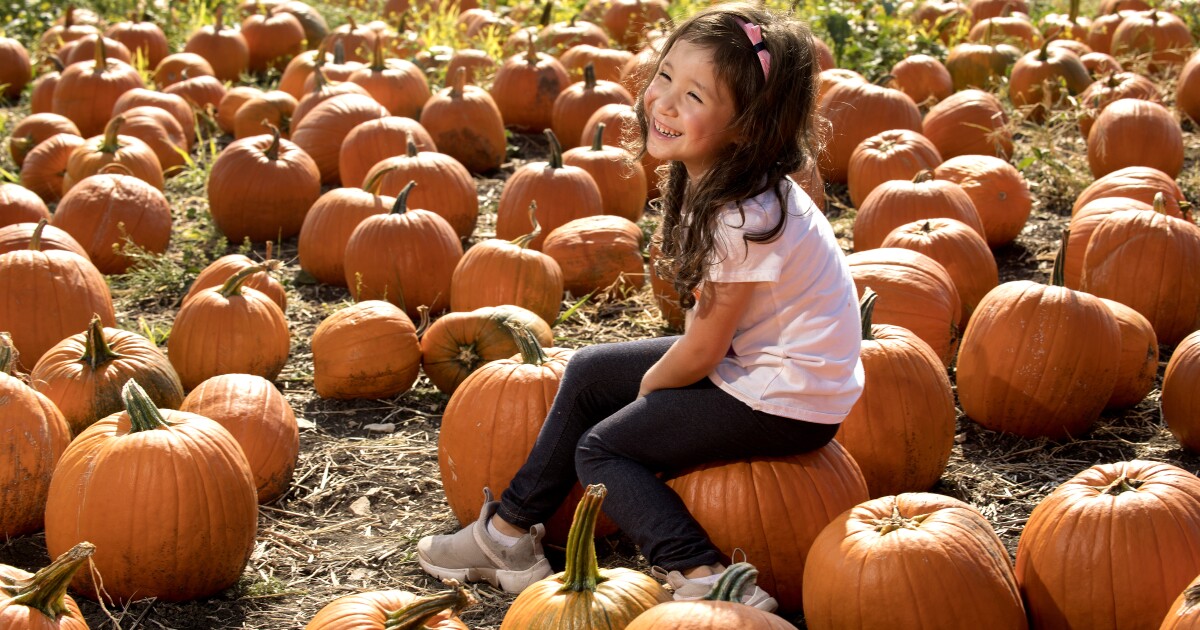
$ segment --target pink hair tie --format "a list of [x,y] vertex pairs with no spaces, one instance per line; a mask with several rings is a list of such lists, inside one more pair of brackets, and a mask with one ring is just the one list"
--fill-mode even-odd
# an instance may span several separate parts
[[759,59],[764,75],[765,80],[769,73],[771,61],[771,56],[762,37],[760,26],[735,17],[735,21],[737,22],[753,45],[753,49],[756,53]]

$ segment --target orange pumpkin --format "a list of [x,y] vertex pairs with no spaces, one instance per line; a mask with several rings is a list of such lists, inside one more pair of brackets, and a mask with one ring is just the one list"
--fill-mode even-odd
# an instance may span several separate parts
[[140,21],[135,17],[130,20],[114,24],[106,30],[105,35],[122,43],[134,54],[135,58],[140,55],[148,68],[156,67],[161,60],[169,53],[169,45],[165,34],[159,26],[143,17]]
[[18,40],[7,37],[0,37],[0,84],[5,86],[3,91],[0,95],[9,100],[17,100],[32,76],[32,68],[28,54],[24,47]]
[[34,113],[24,117],[13,127],[9,139],[9,152],[18,168],[22,166],[25,158],[32,149],[42,142],[59,133],[64,133],[80,136],[79,131],[75,124],[65,117],[49,112],[45,113]]
[[63,195],[63,181],[69,159],[76,149],[85,145],[86,141],[79,136],[67,133],[58,133],[35,146],[26,157],[21,169],[21,184],[38,195],[46,202],[58,201]]
[[881,132],[892,129],[907,129],[920,132],[922,128],[922,118],[919,110],[910,97],[898,90],[864,82],[847,81],[834,84],[821,98],[817,108],[818,114],[828,120],[825,150],[819,157],[822,178],[830,182],[847,182],[849,160],[854,149],[865,139]]
[[384,630],[388,628],[426,628],[432,630],[467,630],[467,627],[457,615],[459,611],[475,602],[460,585],[452,590],[425,597],[419,597],[410,592],[397,590],[371,591],[341,596],[324,606],[305,626],[305,630]]
[[0,228],[0,254],[20,250],[28,249],[36,233],[39,243],[42,250],[65,250],[76,254],[84,259],[88,259],[88,254],[78,242],[66,232],[50,225],[43,219],[36,223],[19,223]]
[[1147,70],[1151,73],[1158,73],[1183,65],[1194,46],[1194,41],[1189,27],[1179,16],[1167,11],[1150,9],[1141,11],[1134,11],[1124,17],[1112,32],[1111,51],[1115,57],[1149,56]]
[[0,183],[0,227],[21,223],[34,223],[43,219],[50,219],[50,213],[46,205],[36,193],[18,184]]
[[215,71],[210,63],[203,57],[197,54],[189,52],[181,52],[169,55],[163,58],[155,68],[154,77],[155,84],[161,89],[165,88],[191,77],[202,76],[213,76]]
[[656,605],[638,616],[627,626],[625,630],[686,630],[700,628],[707,630],[739,630],[745,628],[754,628],[758,630],[790,630],[795,627],[778,616],[744,604],[739,600],[746,589],[753,590],[759,572],[751,564],[743,562],[726,567],[708,595],[698,600],[678,600]]
[[87,623],[74,599],[66,593],[73,576],[94,553],[95,547],[91,543],[81,542],[35,574],[5,565],[0,566],[0,625],[11,628],[57,630],[88,630]]
[[269,14],[265,11],[261,13],[256,13],[245,18],[242,23],[241,32],[247,43],[249,51],[249,70],[254,73],[263,73],[269,68],[283,68],[292,57],[302,51],[306,36],[304,28],[300,21],[292,14],[285,12]]
[[645,283],[645,268],[641,253],[643,235],[640,227],[622,216],[596,215],[572,220],[552,230],[543,243],[542,251],[556,260],[563,271],[564,288],[575,296],[599,293],[622,296],[638,289]]
[[154,106],[138,106],[122,112],[123,123],[121,129],[122,134],[139,139],[153,151],[163,171],[164,177],[172,177],[181,173],[187,165],[188,143],[183,131],[176,119],[169,112]]
[[432,150],[419,151],[415,136],[406,136],[405,143],[406,149],[403,154],[385,158],[372,166],[366,175],[366,179],[379,176],[379,193],[386,195],[397,195],[409,181],[416,182],[417,186],[411,194],[411,203],[415,206],[426,208],[445,219],[461,240],[466,241],[475,230],[479,213],[479,200],[475,183],[466,167],[449,155]]
[[205,289],[219,287],[234,274],[246,268],[264,265],[260,269],[245,280],[244,286],[261,292],[278,305],[284,313],[287,309],[287,300],[285,288],[272,274],[277,271],[281,263],[272,259],[273,244],[268,240],[265,259],[261,263],[241,254],[230,254],[221,257],[205,266],[193,281],[182,301],[186,302]]
[[189,393],[179,408],[183,412],[193,413],[213,420],[228,430],[241,447],[247,459],[256,486],[258,503],[266,504],[283,495],[289,488],[299,450],[298,426],[292,408],[273,384],[259,376],[244,374],[223,374],[205,380]]
[[947,160],[934,169],[935,178],[951,181],[959,185],[972,200],[984,229],[988,246],[994,248],[1000,247],[1014,241],[1025,225],[1032,210],[1033,200],[1028,184],[1016,167],[1001,158],[984,155],[961,155]]
[[63,70],[53,93],[52,111],[74,121],[83,136],[90,137],[102,132],[110,116],[114,104],[125,91],[144,86],[140,74],[129,64],[107,56],[102,38],[96,41],[94,59],[73,64]]
[[968,89],[957,92],[930,108],[924,119],[923,133],[936,147],[943,159],[947,160],[962,155],[983,155],[1008,158],[1014,151],[1012,131],[1008,126],[1008,119],[999,100],[992,94],[976,89]]
[[405,117],[415,119],[419,117],[421,110],[431,95],[430,88],[423,72],[413,63],[405,59],[396,58],[384,59],[382,40],[376,39],[371,65],[352,72],[347,80],[360,85],[393,116]]
[[248,86],[234,86],[229,89],[220,100],[216,110],[216,120],[221,130],[228,134],[234,134],[235,130],[236,113],[242,105],[254,98],[263,96],[264,92],[256,87]]
[[1200,407],[1200,398],[1196,384],[1200,375],[1200,333],[1193,332],[1181,341],[1170,356],[1162,385],[1161,408],[1162,418],[1181,445],[1194,452],[1200,450],[1200,425],[1196,422],[1197,412]]
[[345,246],[354,230],[362,220],[372,215],[387,213],[395,201],[393,197],[379,196],[379,183],[383,172],[369,179],[364,185],[366,190],[352,187],[331,189],[318,199],[307,214],[300,232],[298,244],[298,255],[301,268],[322,283],[337,286],[346,286],[344,260]]
[[451,293],[451,311],[468,311],[487,306],[515,305],[530,310],[546,322],[555,322],[560,311],[564,288],[563,273],[558,262],[547,254],[528,248],[528,244],[541,230],[536,224],[535,212],[531,209],[531,219],[535,224],[533,232],[513,240],[489,239],[477,243],[468,249],[453,272]]
[[216,110],[226,91],[224,84],[212,76],[202,75],[185,79],[164,88],[162,93],[179,96],[200,111]]
[[632,105],[634,98],[617,82],[597,80],[593,65],[585,68],[583,81],[570,84],[558,94],[554,101],[551,113],[552,129],[567,149],[584,145],[582,138],[583,130],[590,117],[599,107],[612,103]]
[[1110,72],[1107,76],[1092,83],[1079,95],[1078,101],[1082,110],[1079,118],[1080,128],[1083,138],[1087,138],[1097,115],[1112,102],[1124,98],[1136,98],[1161,103],[1158,87],[1150,79],[1134,73],[1126,72]]
[[421,113],[420,122],[429,132],[435,143],[444,151],[459,161],[472,173],[481,173],[491,171],[499,167],[505,157],[506,145],[504,122],[496,103],[485,90],[465,84],[466,68],[460,68],[456,72],[449,87],[445,88],[429,99]]
[[[386,159],[398,155],[397,147],[406,144],[410,133],[418,151],[438,152],[438,148],[429,133],[414,119],[395,116],[390,116],[365,122],[355,127],[346,137],[339,150],[339,174],[343,186],[365,188],[367,177],[373,166]],[[396,187],[397,192],[402,184]]]
[[962,301],[964,323],[968,321],[980,300],[999,283],[998,270],[994,257],[982,237],[967,225],[954,219],[936,218],[915,221],[893,229],[881,244],[881,248],[900,247],[923,253],[941,264],[953,281]]
[[590,146],[581,146],[566,151],[563,155],[563,165],[579,167],[588,172],[596,183],[600,192],[604,214],[616,216],[635,222],[641,219],[646,203],[646,173],[641,163],[634,161],[633,155],[620,146],[605,146],[603,140],[607,125],[600,121],[595,127]]
[[211,65],[215,77],[222,81],[237,82],[241,74],[249,69],[249,46],[239,30],[226,28],[224,22],[224,5],[218,5],[214,12],[214,24],[202,26],[190,35],[184,47],[184,52],[194,53],[206,59]]
[[1060,105],[1065,96],[1059,86],[1064,84],[1067,94],[1075,95],[1085,90],[1092,82],[1090,75],[1077,55],[1065,47],[1049,47],[1048,40],[1040,49],[1029,52],[1016,61],[1011,69],[1009,83],[1009,97],[1015,108],[1027,110],[1026,115],[1030,120],[1040,123],[1044,121],[1047,111]]
[[903,179],[910,180],[923,170],[932,170],[942,162],[942,157],[932,142],[917,132],[905,129],[895,129],[885,131],[862,140],[854,149],[850,156],[847,168],[847,177],[851,201],[855,207],[860,207],[870,192],[886,181]]
[[[521,166],[506,182],[497,205],[496,234],[498,238],[512,239],[526,233],[530,226],[527,212],[532,202],[537,204],[537,221],[544,231],[549,232],[573,219],[603,214],[603,207],[599,189],[590,175],[581,168],[563,165],[561,147],[552,131],[546,130],[545,134],[550,143],[550,154],[547,161],[530,162]],[[545,236],[538,236],[530,244],[531,248],[540,250]]]
[[1100,177],[1127,166],[1146,166],[1156,168],[1172,178],[1178,176],[1182,168],[1184,156],[1182,130],[1172,114],[1161,104],[1135,98],[1122,98],[1111,103],[1096,117],[1087,139],[1088,164],[1093,176]]
[[291,140],[311,157],[320,171],[322,183],[340,183],[339,166],[339,154],[343,142],[352,129],[362,123],[387,117],[389,112],[371,97],[353,94],[344,94],[325,100],[311,110],[292,127]]
[[922,54],[914,54],[906,57],[893,65],[891,73],[895,87],[905,93],[918,105],[929,105],[934,104],[950,96],[954,91],[953,81],[946,67],[936,58]]
[[1121,349],[1118,367],[1118,378],[1105,409],[1119,409],[1132,407],[1140,403],[1153,388],[1157,376],[1158,360],[1159,355],[1157,338],[1149,321],[1135,310],[1116,301],[1101,298],[1101,302],[1111,311],[1119,327],[1121,340]]
[[1139,166],[1132,166],[1115,171],[1097,179],[1087,186],[1076,198],[1072,208],[1073,217],[1086,205],[1099,198],[1112,197],[1126,197],[1147,204],[1154,204],[1157,193],[1163,193],[1164,213],[1177,218],[1188,216],[1181,212],[1181,203],[1185,198],[1179,186],[1172,177],[1155,168]]
[[118,135],[124,120],[123,115],[118,115],[110,121],[103,136],[95,136],[87,139],[84,144],[72,151],[67,161],[62,188],[64,194],[83,179],[101,172],[102,168],[109,164],[119,164],[127,168],[130,174],[144,181],[160,191],[164,188],[163,169],[154,152],[147,144],[132,136]]
[[431,382],[444,393],[451,395],[470,374],[488,362],[511,357],[519,352],[519,348],[506,327],[508,321],[518,322],[533,333],[542,347],[549,347],[554,340],[549,325],[533,312],[519,306],[505,305],[483,307],[467,312],[451,312],[437,319],[424,332],[421,339],[422,368]]
[[275,90],[252,97],[237,105],[236,96],[229,104],[237,107],[233,117],[233,131],[235,139],[241,139],[257,135],[270,134],[272,125],[279,128],[282,136],[287,137],[294,128],[298,121],[296,114],[299,107],[295,99],[285,92]]
[[1123,197],[1103,197],[1090,202],[1081,207],[1072,217],[1069,223],[1070,234],[1068,241],[1068,250],[1064,264],[1064,286],[1075,289],[1082,288],[1082,277],[1087,246],[1096,228],[1103,219],[1113,213],[1125,210],[1139,210],[1152,211],[1154,207],[1135,199]]
[[366,300],[337,311],[322,321],[313,334],[311,342],[314,366],[314,385],[318,395],[324,398],[352,399],[357,398],[390,398],[408,391],[416,382],[421,362],[420,344],[412,321],[402,310],[388,302],[380,300]]
[[113,105],[113,116],[141,106],[150,106],[159,108],[170,114],[182,130],[187,141],[184,149],[189,148],[194,143],[196,135],[196,118],[192,107],[183,96],[139,88],[125,92]]
[[557,97],[571,82],[569,76],[558,60],[547,54],[535,51],[531,34],[527,50],[512,56],[505,60],[496,73],[489,91],[496,104],[506,126],[520,132],[533,133],[552,127],[554,103]]
[[160,190],[134,176],[117,172],[110,166],[106,166],[101,172],[85,179],[69,190],[60,202],[50,223],[70,234],[87,250],[90,259],[103,274],[123,274],[135,261],[124,251],[131,246],[148,253],[159,255],[166,251],[171,235],[172,220],[170,204]]
[[971,199],[961,187],[951,181],[935,179],[933,171],[923,170],[910,180],[892,180],[881,183],[863,200],[854,219],[854,245],[857,252],[879,247],[888,234],[898,226],[921,219],[939,217],[956,219],[966,224],[976,231],[982,239],[987,239],[982,223]]

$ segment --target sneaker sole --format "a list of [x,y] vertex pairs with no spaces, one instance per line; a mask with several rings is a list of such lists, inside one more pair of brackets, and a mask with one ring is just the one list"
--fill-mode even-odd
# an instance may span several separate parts
[[418,553],[418,564],[429,574],[440,579],[453,579],[463,583],[483,581],[510,594],[518,594],[530,585],[550,576],[553,572],[548,561],[544,557],[527,570],[521,571],[513,571],[479,567],[453,569],[437,566],[428,561],[422,554]]

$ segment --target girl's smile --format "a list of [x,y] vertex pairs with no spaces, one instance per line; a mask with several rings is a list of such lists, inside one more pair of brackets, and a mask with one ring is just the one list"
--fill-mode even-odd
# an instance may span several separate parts
[[691,178],[697,178],[711,167],[730,144],[737,140],[737,133],[733,125],[735,110],[733,99],[726,86],[716,77],[710,51],[683,40],[675,43],[663,59],[645,94],[645,107],[650,128],[647,134],[647,150],[654,158],[683,162]]

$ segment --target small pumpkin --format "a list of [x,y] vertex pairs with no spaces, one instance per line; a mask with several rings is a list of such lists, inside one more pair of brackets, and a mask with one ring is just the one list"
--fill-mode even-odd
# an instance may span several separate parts
[[315,390],[323,398],[351,399],[360,398],[390,398],[408,391],[415,384],[421,364],[420,343],[413,322],[402,310],[388,302],[380,300],[365,300],[331,314],[319,324],[311,339]]
[[551,112],[552,128],[567,150],[583,144],[582,133],[590,116],[601,106],[612,103],[632,105],[634,98],[617,82],[598,80],[593,66],[589,65],[585,68],[583,81],[569,84],[555,98]]
[[226,28],[224,21],[225,6],[222,4],[217,6],[214,12],[214,24],[202,26],[190,35],[184,47],[184,52],[194,53],[206,59],[211,65],[215,77],[222,81],[236,82],[240,79],[240,75],[248,70],[250,56],[248,44],[239,30]]
[[505,126],[524,133],[534,133],[552,127],[555,99],[571,82],[566,70],[557,59],[545,53],[537,52],[534,46],[534,37],[530,34],[527,49],[508,58],[497,71],[489,91],[502,116]]
[[503,161],[506,151],[505,124],[497,105],[488,92],[478,87],[466,85],[466,68],[459,68],[453,76],[450,84],[427,101],[421,113],[420,122],[429,132],[435,143],[445,152],[458,160],[473,173],[483,173],[497,169]]
[[88,630],[88,625],[74,599],[67,594],[67,589],[74,575],[94,553],[95,547],[91,543],[81,542],[55,559],[52,563],[33,574],[5,565],[0,566],[0,624],[8,628],[58,630]]
[[43,219],[49,220],[51,218],[49,210],[46,205],[36,193],[18,184],[6,183],[0,183],[0,227],[21,223],[35,223]]
[[125,166],[133,176],[139,178],[161,191],[164,187],[164,179],[162,166],[154,152],[148,145],[133,136],[119,135],[120,126],[124,123],[124,116],[118,115],[112,119],[106,128],[103,136],[95,136],[88,139],[71,153],[67,161],[62,187],[64,194],[83,179],[100,172],[104,166],[115,163]]
[[563,271],[564,289],[576,296],[601,293],[619,296],[638,289],[645,284],[646,276],[641,250],[643,235],[640,227],[624,217],[608,215],[595,215],[572,220],[552,230],[543,243],[542,251],[556,260]]
[[203,57],[197,54],[189,52],[179,52],[164,57],[156,67],[154,73],[154,84],[163,89],[190,77],[203,76],[213,76],[215,72],[211,64]]
[[597,122],[590,146],[581,146],[566,151],[563,155],[563,165],[579,167],[588,172],[596,183],[600,192],[604,214],[617,216],[635,222],[641,219],[647,200],[645,170],[641,163],[634,161],[633,155],[619,145],[604,145],[604,137],[607,126],[604,122]]
[[256,261],[243,254],[230,254],[221,257],[204,267],[193,281],[181,302],[186,302],[205,289],[221,286],[229,277],[243,269],[262,264],[260,270],[247,278],[244,286],[258,290],[267,296],[280,307],[281,311],[286,312],[287,308],[286,290],[273,274],[283,264],[272,258],[273,242],[267,241],[266,254],[263,261]]
[[437,319],[426,329],[421,337],[422,368],[431,382],[443,392],[451,395],[470,374],[488,362],[511,357],[519,352],[519,347],[506,327],[508,321],[518,321],[535,336],[542,347],[550,347],[554,337],[548,324],[530,310],[511,305],[495,306],[483,307],[467,312],[451,312]]
[[885,131],[862,140],[854,149],[850,156],[847,168],[847,177],[851,201],[855,207],[860,207],[871,191],[884,182],[892,180],[910,180],[922,171],[935,169],[942,161],[942,157],[932,142],[918,132],[906,129],[895,129]]
[[1122,98],[1111,103],[1098,114],[1087,138],[1088,164],[1093,176],[1097,178],[1127,166],[1144,166],[1158,169],[1170,177],[1177,177],[1182,169],[1184,153],[1182,131],[1178,122],[1165,107],[1157,103],[1137,98]]
[[15,164],[20,168],[29,152],[40,143],[59,133],[64,133],[80,136],[79,131],[75,124],[65,117],[49,112],[45,113],[34,113],[24,117],[13,127],[9,139],[9,150]]
[[457,616],[460,611],[476,602],[460,585],[453,585],[451,590],[420,598],[411,592],[398,590],[371,591],[342,596],[325,605],[305,626],[305,630],[396,630],[425,628],[432,630],[467,630],[465,623]]

